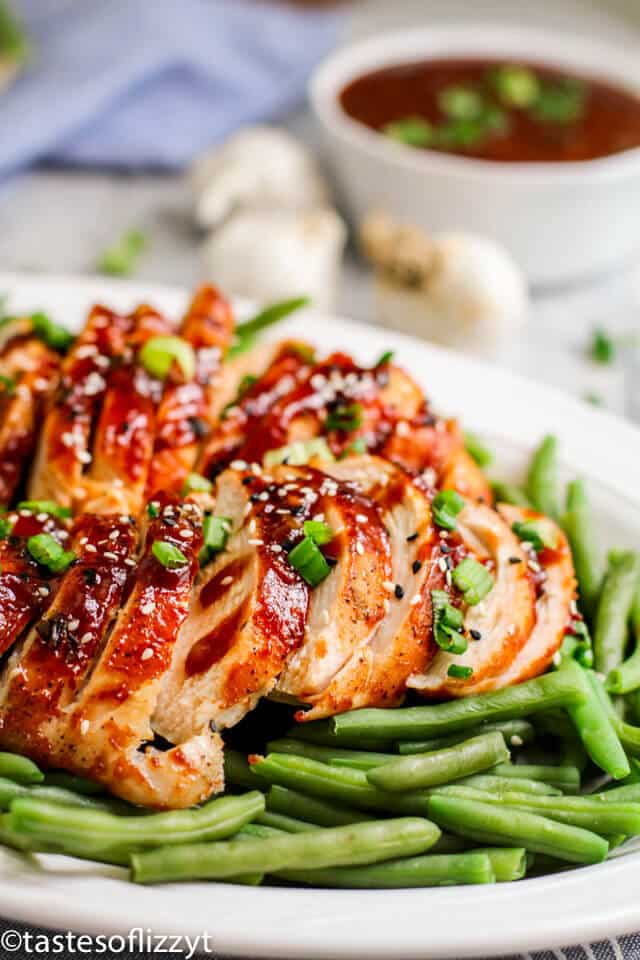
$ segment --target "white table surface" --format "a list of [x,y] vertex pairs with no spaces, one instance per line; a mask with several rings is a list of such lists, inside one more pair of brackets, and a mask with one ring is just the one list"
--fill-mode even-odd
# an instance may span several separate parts
[[[85,273],[93,271],[98,253],[131,226],[144,230],[152,240],[141,262],[135,278],[192,286],[204,276],[197,250],[201,241],[190,217],[190,197],[181,176],[133,175],[71,171],[42,170],[21,175],[0,187],[0,270]],[[613,331],[640,330],[640,261],[570,290],[540,293],[534,297],[530,320],[523,334],[505,348],[499,361],[540,380],[561,386],[579,395],[597,393],[609,408],[624,412],[624,364],[620,362],[611,367],[599,367],[585,359],[585,345],[594,326],[599,325]],[[483,18],[552,23],[567,29],[579,24],[580,31],[610,31],[620,43],[640,49],[640,36],[632,19],[620,19],[620,12],[634,12],[640,27],[640,7],[635,0],[609,0],[608,11],[588,0],[540,0],[534,7],[523,0],[484,0],[473,7]],[[369,0],[354,7],[346,35],[357,35],[412,22],[470,17],[467,0],[398,0],[391,6],[383,0]],[[375,313],[368,271],[352,251],[346,259],[337,310],[358,320],[374,321]],[[284,121],[313,146],[318,134],[305,110]]]

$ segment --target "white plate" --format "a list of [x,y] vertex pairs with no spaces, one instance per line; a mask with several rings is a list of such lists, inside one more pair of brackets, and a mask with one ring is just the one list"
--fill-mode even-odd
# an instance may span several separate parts
[[[124,933],[136,927],[158,933],[196,936],[207,931],[217,954],[262,957],[366,958],[455,957],[511,953],[593,940],[640,929],[640,854],[631,853],[607,863],[510,885],[399,891],[340,891],[238,887],[222,884],[188,884],[150,888],[136,887],[125,881],[123,871],[51,856],[32,863],[9,851],[0,853],[0,915],[27,922],[90,933]],[[624,422],[554,391],[490,366],[404,337],[329,317],[305,315],[281,327],[312,339],[324,350],[338,347],[368,361],[391,347],[423,385],[437,409],[462,415],[465,424],[489,437],[510,471],[521,467],[532,446],[550,429],[559,436],[565,465],[591,479],[606,542],[638,543],[640,531],[640,433]],[[0,275],[0,290],[11,293],[11,309],[46,309],[59,321],[77,328],[88,305],[96,299],[127,309],[142,298],[175,313],[186,303],[185,294],[175,289],[71,278],[30,278]]]

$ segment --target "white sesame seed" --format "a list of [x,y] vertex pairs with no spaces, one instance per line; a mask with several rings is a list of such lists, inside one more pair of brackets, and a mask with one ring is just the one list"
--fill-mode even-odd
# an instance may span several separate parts
[[96,371],[92,371],[87,377],[84,384],[83,389],[84,394],[88,396],[92,396],[97,394],[106,388],[106,383],[103,377]]
[[403,437],[408,436],[410,432],[409,424],[405,421],[398,421],[396,428],[396,432],[398,436]]
[[80,346],[75,350],[75,354],[76,358],[81,359],[96,355],[98,351],[96,344],[85,344]]
[[271,547],[271,551],[274,553],[278,553],[282,552],[283,547],[279,544],[272,544]]
[[97,552],[97,548],[93,544],[87,543],[85,547],[86,552],[92,553],[96,553]]
[[92,634],[90,631],[86,631],[79,639],[79,644],[83,645],[89,642],[92,638]]
[[562,658],[560,652],[557,652],[553,655],[552,662],[554,666],[559,667],[562,661]]
[[385,580],[383,583],[383,587],[385,591],[389,593],[393,593],[395,589],[395,586],[393,582],[389,580]]
[[17,512],[20,514],[18,515],[24,518],[30,517],[31,515],[31,511],[26,509],[23,509]]
[[508,627],[507,631],[507,635],[511,636],[515,635],[517,629],[515,625],[516,624],[512,624]]
[[150,614],[154,611],[155,607],[155,602],[152,600],[145,600],[140,605],[140,612],[144,615]]
[[264,540],[257,538],[252,538],[247,541],[249,545],[254,546],[261,546],[264,544]]
[[276,514],[281,515],[290,515],[291,513],[290,509],[284,508],[279,508],[275,510]]
[[362,543],[358,541],[355,546],[356,552],[360,555],[364,555],[365,549],[364,551],[364,547]]
[[226,575],[221,581],[221,585],[223,586],[227,586],[233,583],[233,577],[230,575]]
[[80,732],[83,737],[89,731],[90,725],[89,721],[87,719],[83,719],[80,724]]
[[125,558],[124,562],[126,566],[133,567],[137,564],[134,562],[136,561],[131,558]]
[[146,647],[142,653],[141,658],[142,661],[145,661],[153,657],[153,649],[149,647]]
[[238,459],[231,462],[230,468],[237,471],[243,471],[247,469],[248,465],[246,461]]
[[115,560],[117,560],[117,555],[114,553],[110,551],[106,551],[103,555],[106,559]]
[[355,518],[358,523],[367,523],[368,519],[366,515],[362,514],[357,514]]
[[118,539],[120,535],[120,531],[116,529],[112,531],[109,535],[109,540],[114,541]]
[[192,539],[195,533],[190,529],[186,528],[178,532],[179,537],[186,540]]
[[48,514],[43,512],[36,514],[36,518],[39,522],[43,523],[46,522],[48,518]]
[[441,557],[438,561],[438,567],[441,571],[446,573],[448,569],[448,566],[447,561],[445,557]]
[[80,625],[80,623],[79,619],[75,618],[71,619],[73,620],[68,621],[68,622],[67,626],[70,631],[74,631],[77,630]]
[[383,608],[386,615],[390,612],[390,602],[388,598],[384,598],[383,603]]
[[78,451],[77,456],[80,463],[87,464],[91,463],[92,459],[92,454],[88,451],[84,450],[82,451]]
[[275,508],[274,508],[273,504],[268,503],[265,507],[264,510],[265,514],[269,514],[273,512]]
[[419,593],[415,593],[412,597],[410,601],[410,606],[414,606],[418,605],[421,601],[421,596]]
[[49,587],[46,586],[42,586],[38,588],[37,593],[40,597],[45,597],[49,596],[50,591]]

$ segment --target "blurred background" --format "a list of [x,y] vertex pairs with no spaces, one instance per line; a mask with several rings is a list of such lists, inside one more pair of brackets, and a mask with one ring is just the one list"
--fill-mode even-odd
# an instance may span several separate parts
[[[637,0],[475,0],[367,0],[277,3],[263,0],[1,0],[0,13],[0,269],[4,271],[96,274],[189,286],[208,277],[232,293],[263,300],[310,292],[317,304],[364,322],[385,322],[443,342],[459,316],[449,305],[434,306],[421,286],[421,298],[385,286],[389,264],[379,244],[405,243],[412,256],[432,261],[433,238],[429,223],[390,222],[389,230],[418,227],[418,235],[396,234],[363,242],[338,169],[341,161],[307,99],[307,85],[312,72],[333,52],[366,37],[386,37],[396,29],[487,26],[521,32],[536,28],[570,49],[577,37],[606,45],[604,51],[640,60],[640,5]],[[640,258],[637,254],[552,284],[536,282],[508,243],[488,252],[465,246],[453,294],[465,287],[467,301],[487,296],[490,305],[476,321],[480,336],[464,337],[453,343],[619,412],[640,416],[636,337],[640,324]],[[623,186],[622,200],[640,204],[640,177]],[[470,226],[455,217],[445,229],[464,233]],[[471,201],[478,208],[489,203],[481,188]],[[550,233],[554,230],[554,199],[546,213]],[[276,138],[255,124],[276,126]],[[578,238],[581,209],[574,209]],[[556,195],[572,192],[570,181]],[[524,211],[520,230],[528,230]]]

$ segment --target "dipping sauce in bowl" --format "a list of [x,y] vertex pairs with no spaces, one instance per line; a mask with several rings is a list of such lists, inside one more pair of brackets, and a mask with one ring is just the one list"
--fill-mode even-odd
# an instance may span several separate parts
[[384,135],[418,149],[435,150],[483,160],[503,162],[572,162],[596,159],[640,146],[640,96],[597,78],[567,73],[553,67],[531,62],[495,60],[458,57],[454,59],[431,59],[381,68],[352,79],[339,93],[339,104],[351,118]]

